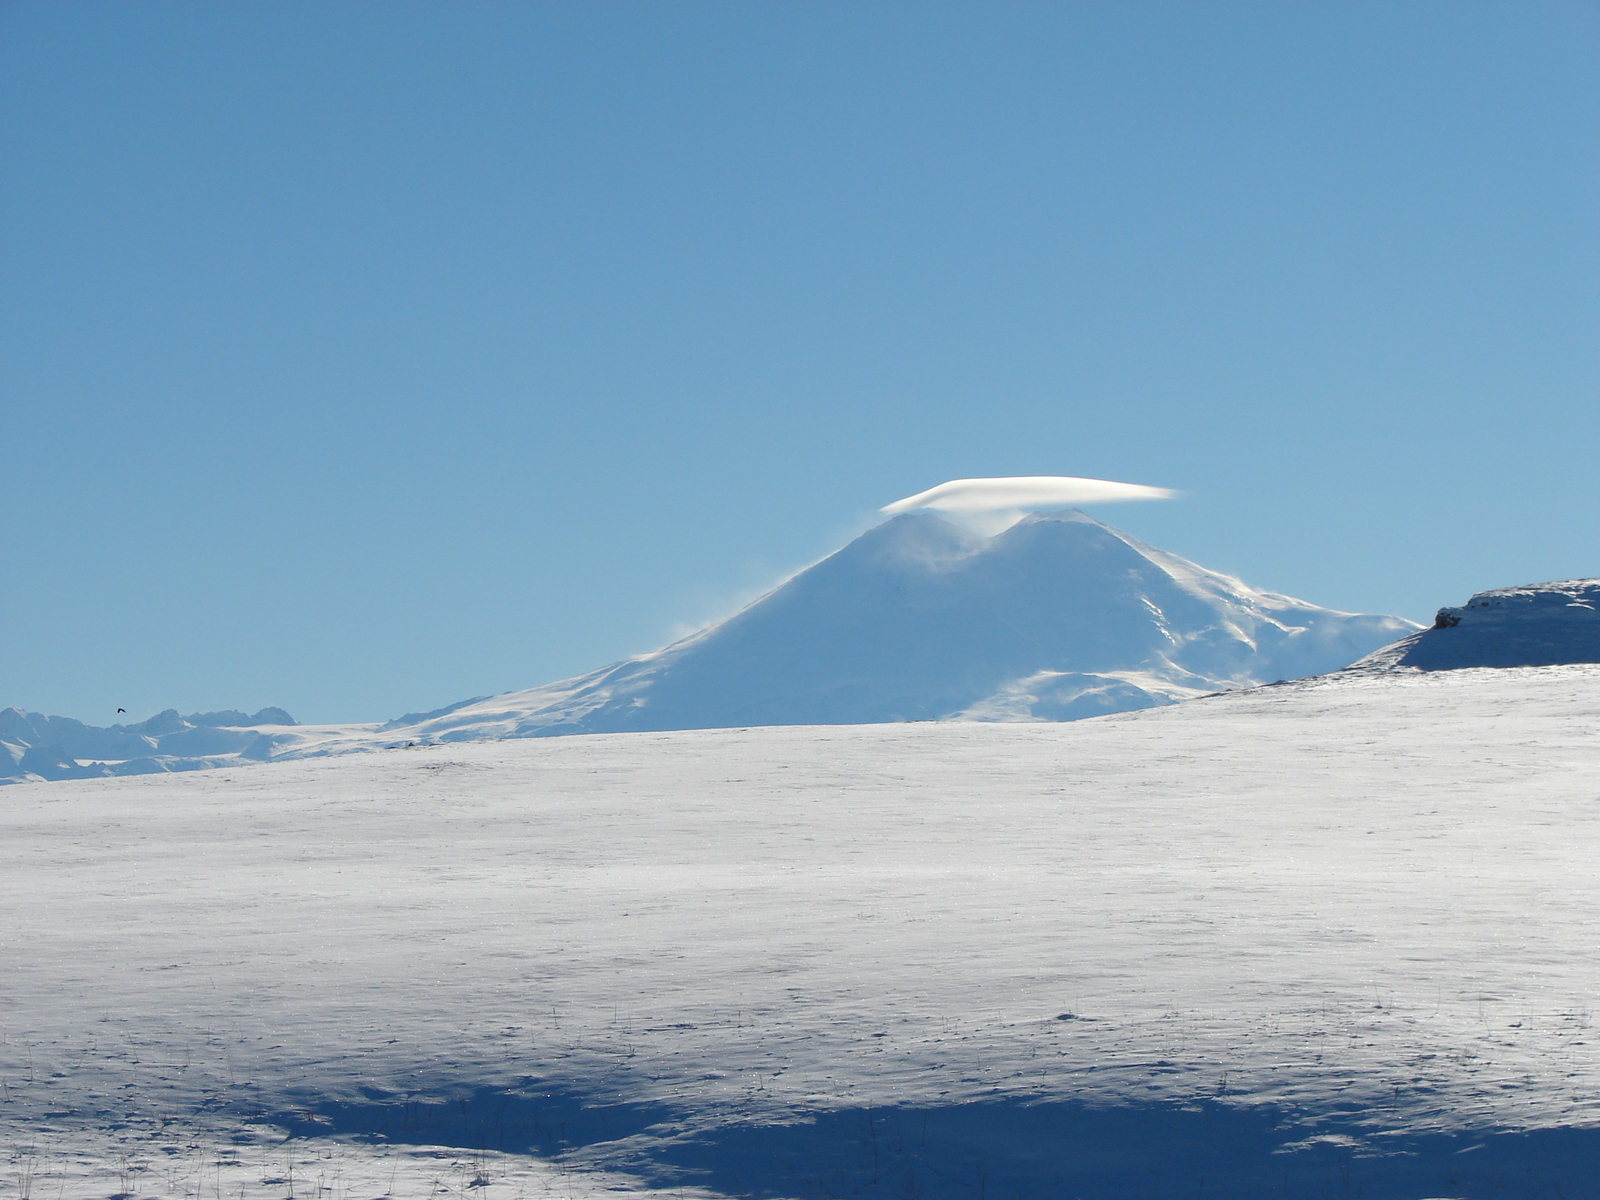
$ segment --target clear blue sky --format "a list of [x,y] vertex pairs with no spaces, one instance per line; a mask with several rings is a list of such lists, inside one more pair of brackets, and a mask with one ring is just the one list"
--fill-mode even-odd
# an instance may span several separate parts
[[1161,547],[1322,605],[1420,618],[1483,587],[1600,573],[1599,284],[1600,5],[1568,2],[1124,2],[178,3],[8,3],[0,12],[4,258],[0,702],[107,724],[114,714],[281,704],[303,720],[373,720],[562,677],[660,644],[845,541],[885,503],[957,476],[1069,473],[1183,489],[1184,500],[1090,510]]

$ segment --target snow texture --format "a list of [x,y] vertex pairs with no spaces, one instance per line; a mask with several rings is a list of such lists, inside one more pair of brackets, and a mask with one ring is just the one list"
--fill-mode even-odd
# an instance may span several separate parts
[[22,1197],[234,1197],[245,1200],[616,1195],[1129,1200],[1600,1196],[1600,1061],[1597,1057],[1600,666],[1346,673],[1073,723],[923,723],[682,731],[445,745],[290,762],[277,767],[76,781],[8,791],[0,814],[1,1144]]

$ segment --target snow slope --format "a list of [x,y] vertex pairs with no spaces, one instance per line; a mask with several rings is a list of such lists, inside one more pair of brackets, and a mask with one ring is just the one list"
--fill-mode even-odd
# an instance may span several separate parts
[[1567,1197],[1600,1197],[1600,1062],[1597,1058],[1600,665],[1342,674],[1066,724],[921,723],[668,732],[460,744],[292,762],[273,769],[78,781],[8,791],[0,811],[0,1135],[18,1191],[44,1197],[227,1197],[594,1196],[659,1188],[658,1195],[909,1198]]

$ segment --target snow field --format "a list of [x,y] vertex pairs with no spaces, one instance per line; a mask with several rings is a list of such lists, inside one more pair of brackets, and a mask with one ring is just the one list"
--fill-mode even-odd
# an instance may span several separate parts
[[[310,1196],[420,1196],[460,1190],[489,1113],[524,1122],[477,1196],[572,1195],[652,1184],[725,1193],[905,1195],[900,1171],[925,1170],[917,1195],[969,1195],[978,1175],[930,1177],[927,1122],[955,1120],[996,1182],[1045,1145],[1012,1146],[1005,1131],[1065,1104],[1093,1113],[1182,1113],[1237,1132],[1236,1113],[1276,1113],[1277,1164],[1332,1148],[1381,1183],[1397,1136],[1452,1138],[1450,1155],[1498,1132],[1600,1129],[1595,1017],[1600,799],[1600,666],[1330,677],[1062,725],[903,724],[690,731],[457,744],[209,772],[21,786],[4,793],[0,1139],[32,1196],[283,1197],[288,1160]],[[403,1102],[441,1101],[409,1132]]]
[[[474,1200],[580,1200],[646,1191],[630,1177],[554,1163],[526,1155],[435,1146],[373,1146],[333,1140],[285,1140],[279,1132],[262,1129],[257,1143],[199,1135],[192,1128],[142,1137],[122,1132],[106,1136],[78,1130],[70,1142],[24,1143],[9,1147],[7,1181],[22,1200],[98,1200],[105,1197],[151,1196],[171,1200],[235,1200],[242,1197],[294,1197],[298,1200],[363,1200],[379,1196],[470,1197]],[[649,1192],[660,1200],[699,1200],[707,1194],[692,1187]]]

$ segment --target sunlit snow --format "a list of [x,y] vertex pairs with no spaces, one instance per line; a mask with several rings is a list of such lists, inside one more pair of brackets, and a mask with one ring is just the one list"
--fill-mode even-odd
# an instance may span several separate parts
[[1593,1196],[1600,1153],[1596,841],[1600,828],[1600,666],[1347,674],[1067,724],[926,723],[692,731],[458,744],[315,759],[255,768],[8,788],[3,811],[3,1142],[36,1197],[175,1196],[582,1195],[659,1186],[669,1194],[898,1197]]

